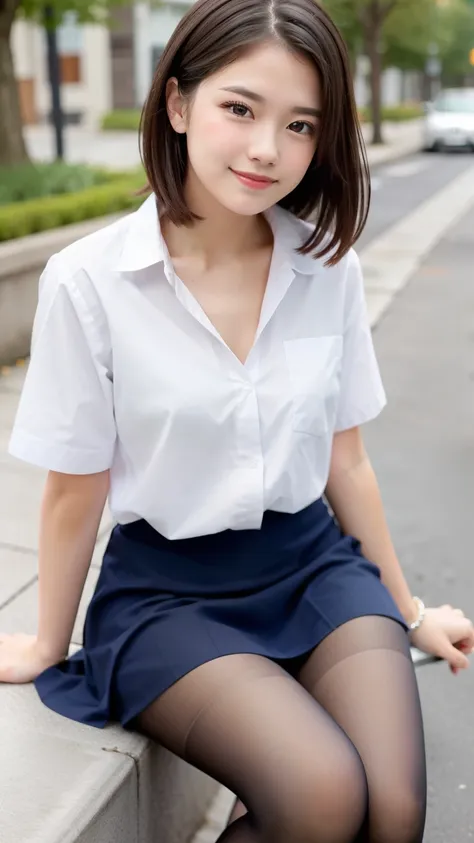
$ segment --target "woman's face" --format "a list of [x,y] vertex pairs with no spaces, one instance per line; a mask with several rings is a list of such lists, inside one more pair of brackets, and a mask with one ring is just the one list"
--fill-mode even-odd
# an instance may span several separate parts
[[190,104],[181,100],[175,80],[168,82],[168,113],[175,131],[186,133],[189,163],[186,188],[192,200],[208,195],[229,211],[243,215],[258,214],[277,203],[291,192],[302,181],[316,150],[322,104],[318,74],[309,60],[293,54],[277,43],[269,43],[258,47],[201,83]]

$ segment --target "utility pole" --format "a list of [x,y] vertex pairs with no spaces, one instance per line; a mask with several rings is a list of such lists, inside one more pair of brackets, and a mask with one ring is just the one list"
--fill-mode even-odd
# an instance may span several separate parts
[[47,46],[48,70],[51,94],[52,116],[52,120],[55,134],[56,158],[60,160],[64,159],[64,117],[61,104],[61,89],[60,66],[57,44],[57,32],[54,11],[51,5],[44,6],[44,17]]
[[439,55],[439,48],[437,42],[433,42],[429,45],[428,56],[425,67],[425,71],[429,82],[429,95],[428,99],[432,100],[439,90],[442,67],[441,61]]

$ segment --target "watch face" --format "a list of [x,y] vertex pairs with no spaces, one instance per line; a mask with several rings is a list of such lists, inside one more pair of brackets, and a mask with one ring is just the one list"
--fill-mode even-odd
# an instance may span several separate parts
[[415,666],[419,666],[433,663],[437,662],[442,661],[439,657],[427,654],[412,646],[411,651],[412,659]]

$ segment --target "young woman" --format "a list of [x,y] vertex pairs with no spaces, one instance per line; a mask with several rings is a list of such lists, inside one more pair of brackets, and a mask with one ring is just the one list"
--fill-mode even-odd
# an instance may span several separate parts
[[[0,679],[8,683],[34,681],[44,703],[62,715],[99,727],[113,720],[142,731],[230,788],[243,801],[219,843],[417,843],[422,840],[425,810],[425,764],[422,720],[409,643],[446,659],[454,671],[467,666],[474,639],[472,623],[451,606],[427,609],[410,593],[391,544],[376,480],[358,428],[381,411],[385,398],[373,350],[358,259],[352,249],[367,217],[368,176],[345,48],[334,25],[314,0],[199,0],[183,18],[162,56],[143,115],[143,159],[152,194],[138,211],[53,256],[42,277],[30,366],[11,442],[11,454],[49,469],[42,508],[39,563],[40,615],[38,635],[1,638]],[[115,523],[85,625],[83,650],[67,659],[73,625],[107,496]]]

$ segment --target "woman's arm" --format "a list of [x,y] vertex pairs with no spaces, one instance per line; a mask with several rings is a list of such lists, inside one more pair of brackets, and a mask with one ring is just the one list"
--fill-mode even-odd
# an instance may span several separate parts
[[72,475],[49,472],[43,496],[41,512],[39,556],[39,623],[37,639],[38,648],[47,661],[55,662],[66,658],[83,589],[93,553],[99,527],[109,488],[109,471],[97,474],[85,475]]
[[380,568],[383,581],[391,593],[400,611],[408,623],[412,623],[417,617],[418,611],[396,555],[387,524],[379,488],[375,474],[365,449],[360,429],[358,427],[335,434],[334,439],[330,472],[326,490],[326,496],[343,532],[356,538],[360,541],[365,556]]

